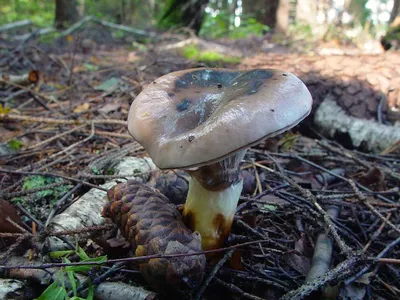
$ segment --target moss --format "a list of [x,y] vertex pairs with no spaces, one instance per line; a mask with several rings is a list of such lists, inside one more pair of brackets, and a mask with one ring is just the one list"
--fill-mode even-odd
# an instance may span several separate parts
[[206,63],[213,65],[218,66],[222,64],[235,64],[240,63],[240,57],[225,55],[215,51],[203,51],[199,50],[196,46],[192,44],[193,45],[189,45],[183,49],[182,53],[184,57],[188,59]]

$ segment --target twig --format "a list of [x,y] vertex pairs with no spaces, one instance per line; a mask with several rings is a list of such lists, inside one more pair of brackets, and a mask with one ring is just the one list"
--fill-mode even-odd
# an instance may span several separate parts
[[225,253],[225,254],[214,267],[212,271],[210,272],[208,276],[203,282],[199,290],[194,298],[194,300],[200,300],[202,296],[208,285],[214,277],[218,271],[222,266],[231,256],[235,250],[236,249],[233,249],[229,251]]
[[360,191],[355,184],[353,180],[349,179],[348,181],[350,185],[356,194],[358,199],[360,200],[372,211],[384,222],[388,225],[394,230],[400,234],[400,229],[398,229],[396,225],[395,225],[387,219],[374,207],[368,202],[366,198]]
[[303,299],[312,292],[317,290],[321,288],[321,287],[334,281],[339,281],[354,274],[358,270],[358,266],[362,261],[360,257],[356,256],[350,256],[349,258],[341,263],[336,267],[332,270],[327,272],[324,276],[318,277],[312,281],[304,283],[301,287],[286,294],[280,300],[299,300]]
[[33,24],[31,20],[20,20],[22,21],[18,21],[11,23],[6,24],[1,26],[0,28],[0,32],[6,31],[12,29],[16,29],[14,28],[26,26]]
[[74,148],[81,144],[82,144],[88,141],[93,138],[93,137],[95,133],[95,127],[93,122],[91,125],[91,131],[90,135],[86,138],[69,146],[61,151],[53,154],[49,156],[51,157],[48,158],[54,158],[69,151]]
[[63,195],[53,206],[48,216],[45,225],[45,229],[48,226],[55,214],[58,208],[75,192],[80,188],[81,188],[82,184],[80,183],[78,183],[70,190]]
[[0,114],[0,120],[4,121],[8,120],[21,121],[25,121],[35,123],[37,122],[40,123],[66,124],[78,125],[83,124],[101,124],[118,125],[122,125],[126,127],[127,123],[126,121],[111,119],[102,119],[86,120],[82,119],[76,120],[63,120],[51,118],[43,118],[37,117],[25,116],[10,114]]
[[204,251],[190,253],[174,254],[168,254],[164,255],[158,254],[144,256],[132,257],[117,259],[111,259],[103,262],[93,261],[86,262],[64,263],[49,263],[37,265],[26,265],[12,266],[0,265],[0,269],[8,270],[11,269],[47,269],[56,267],[77,266],[83,266],[90,265],[97,266],[105,264],[113,264],[123,262],[131,262],[136,261],[147,260],[155,258],[163,258],[167,259],[188,256],[196,256],[211,253],[225,252],[226,251],[254,244],[270,242],[265,240],[256,240],[250,242],[242,243],[227,247]]
[[219,284],[225,287],[235,293],[239,294],[241,297],[241,299],[245,298],[253,300],[264,300],[264,299],[250,294],[243,291],[243,290],[232,284],[227,283],[217,278],[214,278],[215,281]]
[[385,226],[387,221],[388,220],[389,220],[392,214],[390,211],[385,219],[386,221],[382,222],[381,226],[378,229],[378,230],[373,233],[370,239],[367,244],[366,244],[362,250],[363,253],[365,253],[368,249],[371,244],[381,233]]
[[[8,170],[0,168],[0,172],[16,174],[29,175],[37,175],[55,177],[59,177],[64,179],[67,180],[83,184],[100,190],[106,191],[108,190],[101,187],[82,180],[63,175],[45,172],[30,172],[18,171]],[[3,194],[0,194],[0,196],[3,196]]]
[[41,146],[51,142],[66,135],[70,134],[83,128],[87,126],[88,125],[83,125],[76,127],[70,130],[57,134],[54,136],[50,138],[36,144],[29,147],[27,148],[29,149],[33,149]]
[[336,227],[330,218],[327,214],[322,208],[319,204],[316,197],[309,191],[303,188],[291,179],[285,175],[272,169],[258,163],[254,163],[255,165],[268,171],[280,177],[289,183],[298,190],[302,193],[303,197],[310,200],[314,205],[323,218],[328,227],[328,230],[332,235],[336,242],[340,248],[342,253],[349,255],[352,251],[350,247],[343,241],[336,230]]
[[[375,258],[371,258],[369,259],[373,262],[394,262],[394,261],[390,259],[384,260],[380,260],[389,253],[393,248],[399,244],[400,244],[400,236],[395,240],[388,244]],[[349,278],[345,281],[345,285],[347,285],[351,283],[358,278],[364,274],[369,271],[372,265],[370,264],[369,264],[360,271],[353,276]]]

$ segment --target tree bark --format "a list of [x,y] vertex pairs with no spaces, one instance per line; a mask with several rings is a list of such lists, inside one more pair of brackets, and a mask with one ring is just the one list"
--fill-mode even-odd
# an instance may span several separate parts
[[57,29],[64,29],[66,28],[73,23],[74,23],[80,20],[81,16],[79,12],[79,4],[77,0],[56,0],[55,17],[55,24],[54,24]]
[[290,11],[290,0],[279,0],[279,5],[277,9],[276,18],[276,30],[281,33],[287,34],[289,29],[290,21],[289,17]]
[[400,16],[400,0],[394,0],[393,9],[392,9],[389,21],[389,25],[390,24],[395,20],[397,16]]

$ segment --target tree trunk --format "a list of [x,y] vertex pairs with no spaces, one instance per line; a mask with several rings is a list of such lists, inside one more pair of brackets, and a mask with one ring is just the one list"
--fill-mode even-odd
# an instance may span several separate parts
[[290,10],[290,0],[279,0],[279,4],[276,15],[277,16],[276,25],[276,30],[281,33],[287,34],[289,30],[290,18],[289,20]]
[[56,0],[55,17],[55,27],[59,29],[63,29],[66,28],[73,23],[77,22],[82,17],[79,13],[79,4],[77,0]]
[[201,28],[204,19],[205,13],[205,9],[209,1],[210,0],[200,0],[196,1],[190,1],[190,5],[184,5],[183,13],[182,18],[183,21],[185,26],[192,29],[198,34]]
[[279,0],[272,0],[274,1],[269,0],[265,0],[265,10],[263,19],[263,23],[269,27],[271,28],[275,28],[276,27],[277,17],[277,12],[279,4]]
[[398,16],[400,16],[400,0],[394,0],[393,8],[390,16],[389,23],[389,24],[393,22],[396,18]]

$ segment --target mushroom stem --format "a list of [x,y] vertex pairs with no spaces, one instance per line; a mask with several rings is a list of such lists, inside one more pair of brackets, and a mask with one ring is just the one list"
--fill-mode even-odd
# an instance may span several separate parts
[[198,231],[201,235],[203,250],[215,249],[221,247],[225,239],[229,234],[243,185],[243,180],[241,179],[233,185],[218,191],[206,190],[196,178],[192,177],[189,183],[189,189],[183,213],[184,221],[192,230]]
[[197,231],[201,234],[203,250],[215,249],[221,247],[225,239],[229,234],[238,202],[243,186],[243,181],[240,175],[239,163],[243,158],[247,149],[239,151],[232,155],[215,163],[200,167],[193,171],[188,171],[192,178],[189,183],[189,189],[183,213],[184,221],[192,230]]

